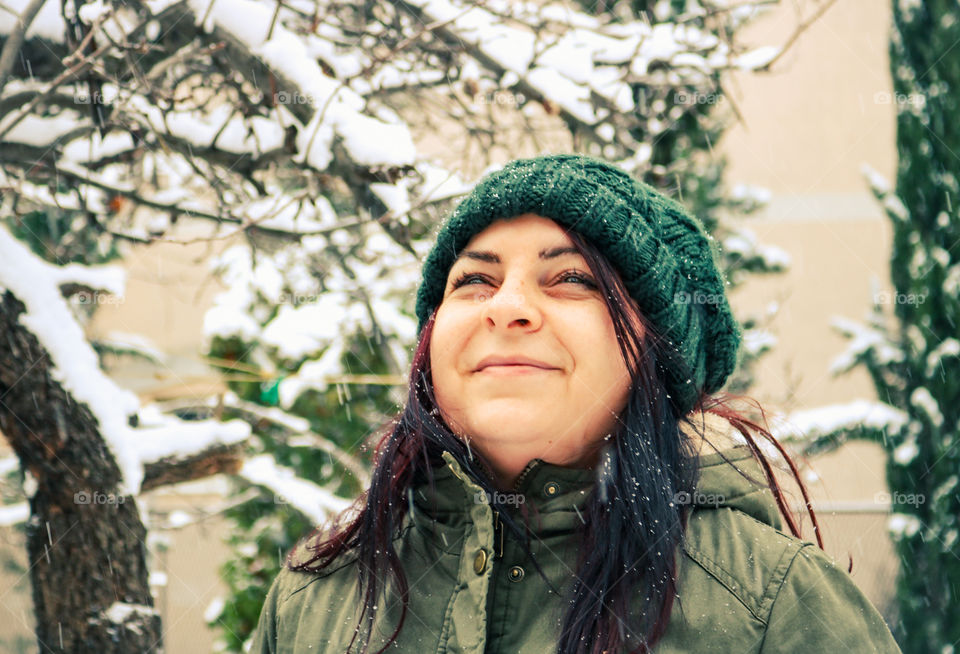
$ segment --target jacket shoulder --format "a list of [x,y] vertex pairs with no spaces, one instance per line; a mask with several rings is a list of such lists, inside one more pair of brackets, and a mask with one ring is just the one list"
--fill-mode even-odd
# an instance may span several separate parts
[[[857,586],[848,573],[814,543],[793,537],[736,509],[721,507],[716,509],[695,511],[691,516],[683,549],[684,553],[700,572],[686,575],[693,583],[723,588],[722,594],[732,597],[748,611],[760,637],[760,652],[807,652],[813,650],[895,654],[900,651],[881,615]],[[710,597],[722,608],[725,603],[716,601],[717,594],[703,588],[688,588],[686,595]]]
[[766,624],[776,594],[798,552],[813,544],[793,537],[736,509],[724,507],[714,509],[694,510],[688,523],[682,551],[714,581],[724,587],[759,621]]
[[761,652],[840,651],[847,653],[860,653],[899,654],[900,650],[883,618],[866,596],[860,590],[846,571],[824,552],[812,544],[806,543],[792,559],[788,573],[777,590],[769,617]]

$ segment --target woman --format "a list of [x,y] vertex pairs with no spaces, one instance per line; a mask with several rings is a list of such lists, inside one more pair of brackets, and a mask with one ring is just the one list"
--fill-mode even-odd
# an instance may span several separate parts
[[585,156],[557,155],[516,161],[482,180],[445,223],[426,261],[416,303],[421,335],[412,366],[408,404],[379,442],[371,487],[358,501],[359,511],[296,546],[268,593],[251,652],[326,652],[369,651],[505,653],[899,651],[881,617],[844,572],[813,544],[799,539],[799,531],[751,429],[772,440],[769,433],[726,406],[717,393],[735,367],[741,331],[730,311],[712,240],[684,208],[610,164]]

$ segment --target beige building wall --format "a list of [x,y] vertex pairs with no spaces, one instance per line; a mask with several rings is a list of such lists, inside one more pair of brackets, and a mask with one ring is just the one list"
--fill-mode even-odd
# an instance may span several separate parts
[[[837,378],[829,373],[830,364],[848,342],[829,326],[834,315],[861,321],[869,311],[875,293],[891,289],[889,271],[891,228],[869,190],[861,168],[866,164],[892,181],[896,171],[895,120],[887,47],[891,17],[889,3],[882,0],[840,0],[808,29],[767,75],[735,74],[729,89],[744,120],[727,132],[719,148],[729,156],[728,180],[764,186],[772,192],[772,203],[756,217],[744,217],[738,222],[754,231],[758,240],[787,250],[793,262],[788,274],[751,279],[731,297],[737,312],[761,312],[773,301],[781,307],[770,326],[779,343],[759,364],[755,397],[773,410],[807,409],[861,398],[875,400],[877,395],[865,371],[858,369]],[[853,578],[886,614],[897,568],[883,514],[820,511],[826,549],[839,561],[854,560]],[[808,473],[820,476],[808,484],[815,501],[825,508],[841,505],[879,509],[886,486],[882,450],[873,444],[849,443],[836,452],[809,461]],[[785,42],[798,26],[797,5],[810,10],[810,3],[786,3],[744,32],[756,44]],[[805,535],[812,538],[808,520]]]
[[[890,179],[895,169],[894,120],[887,56],[889,4],[881,0],[840,0],[801,36],[769,74],[735,74],[728,88],[743,118],[717,147],[729,157],[728,182],[762,185],[773,193],[771,205],[759,215],[738,219],[764,243],[781,247],[793,258],[789,273],[751,281],[737,290],[732,299],[738,314],[761,311],[775,300],[782,307],[770,326],[780,343],[760,364],[754,396],[771,410],[810,408],[859,398],[876,399],[868,378],[861,370],[836,379],[827,370],[846,342],[828,326],[834,314],[860,320],[868,310],[873,295],[872,280],[889,289],[888,258],[891,231],[868,190],[860,169],[865,162]],[[203,263],[225,244],[216,241],[205,245],[160,245],[141,250],[130,260],[128,290],[124,303],[104,307],[92,328],[96,334],[116,330],[143,334],[174,355],[167,370],[157,376],[135,368],[125,369],[117,378],[147,398],[191,392],[205,393],[218,386],[197,355],[203,315],[219,287]],[[808,477],[815,500],[827,509],[820,511],[828,552],[843,562],[854,556],[854,578],[881,609],[886,609],[896,568],[885,529],[885,518],[881,513],[830,514],[830,503],[873,503],[885,489],[882,454],[877,447],[854,443],[808,463],[819,478]],[[158,588],[158,605],[163,613],[168,652],[209,652],[213,636],[201,617],[210,601],[225,591],[216,570],[230,554],[221,541],[226,532],[222,520],[215,518],[170,534],[171,548],[158,559],[167,575],[167,586]],[[29,578],[0,571],[0,650],[19,651],[12,643],[19,636],[32,643]],[[785,43],[800,20],[794,10],[799,4],[809,16],[812,4],[785,2],[745,31],[745,38],[756,45]],[[208,484],[149,494],[145,500],[156,510],[182,509],[197,512],[217,501]],[[11,529],[0,529],[0,553],[27,566],[22,540]],[[804,536],[814,537],[807,522]]]

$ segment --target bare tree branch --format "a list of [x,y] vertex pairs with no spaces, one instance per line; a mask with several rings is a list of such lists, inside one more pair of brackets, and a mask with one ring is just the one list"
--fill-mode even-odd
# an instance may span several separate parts
[[2,92],[13,68],[15,60],[25,39],[26,32],[46,0],[31,0],[18,19],[14,28],[8,37],[0,54],[0,94]]

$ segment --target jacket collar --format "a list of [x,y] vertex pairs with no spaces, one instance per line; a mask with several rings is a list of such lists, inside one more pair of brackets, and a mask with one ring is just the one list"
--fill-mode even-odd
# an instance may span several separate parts
[[[697,511],[727,508],[736,509],[778,529],[782,528],[781,516],[766,482],[763,471],[742,439],[733,439],[726,421],[706,413],[709,417],[702,424],[712,442],[722,444],[720,452],[705,444],[701,450],[699,477],[696,492],[678,499],[692,504]],[[596,481],[596,470],[561,466],[537,458],[529,462],[510,491],[504,491],[501,500],[517,512],[532,509],[537,513],[566,513],[572,530],[581,523],[576,513],[582,513]],[[433,468],[434,482],[432,487],[424,479],[414,487],[413,498],[417,510],[426,512],[435,520],[450,523],[466,519],[471,507],[484,501],[483,491],[462,468],[449,452],[443,452],[444,465]]]
[[[594,469],[566,467],[535,458],[527,464],[510,490],[502,491],[499,499],[511,508],[534,507],[537,512],[575,511],[583,508],[595,483],[595,473]],[[470,507],[487,499],[479,485],[471,479],[449,452],[443,452],[444,465],[433,468],[434,484],[432,488],[425,480],[417,485],[414,492],[414,501],[419,509],[425,510],[440,520],[468,511]]]

